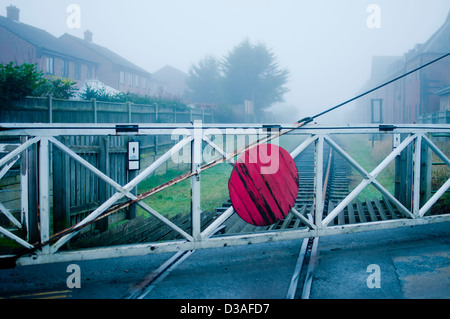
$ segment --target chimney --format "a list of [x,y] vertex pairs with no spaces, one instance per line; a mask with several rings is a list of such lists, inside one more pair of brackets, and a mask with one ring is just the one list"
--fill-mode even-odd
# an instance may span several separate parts
[[87,30],[84,33],[84,40],[88,42],[88,43],[92,43],[93,41],[93,33],[91,31]]
[[20,10],[21,9],[19,9],[11,4],[11,5],[6,8],[7,10],[7,18],[11,19],[12,20],[19,22]]

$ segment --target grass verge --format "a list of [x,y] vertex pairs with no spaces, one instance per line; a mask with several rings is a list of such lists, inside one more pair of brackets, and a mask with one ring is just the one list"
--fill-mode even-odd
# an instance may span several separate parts
[[[228,180],[232,169],[231,165],[224,163],[201,173],[201,207],[202,211],[210,211],[219,206],[228,199]],[[190,213],[191,192],[190,183],[190,178],[148,197],[144,202],[163,215],[170,218],[178,214],[186,214]],[[155,175],[142,182],[139,186],[138,192],[141,193],[164,183],[185,173],[184,171],[173,170],[161,175]],[[138,209],[138,215],[149,215],[142,209]]]

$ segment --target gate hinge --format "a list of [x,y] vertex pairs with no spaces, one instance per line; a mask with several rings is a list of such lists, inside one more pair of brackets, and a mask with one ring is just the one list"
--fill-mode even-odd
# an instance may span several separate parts
[[387,131],[394,131],[397,127],[393,125],[379,125],[379,130],[382,131],[386,132]]

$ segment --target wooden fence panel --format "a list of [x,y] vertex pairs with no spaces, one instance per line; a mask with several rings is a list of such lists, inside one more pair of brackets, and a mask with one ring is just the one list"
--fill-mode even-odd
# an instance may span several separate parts
[[121,123],[188,123],[194,120],[202,120],[209,123],[213,122],[214,118],[212,111],[207,111],[187,108],[183,109],[162,105],[153,104],[147,105],[128,103],[101,102],[94,99],[90,101],[78,100],[66,100],[50,98],[28,97],[17,102],[14,107],[4,107],[0,108],[0,122],[9,123]]

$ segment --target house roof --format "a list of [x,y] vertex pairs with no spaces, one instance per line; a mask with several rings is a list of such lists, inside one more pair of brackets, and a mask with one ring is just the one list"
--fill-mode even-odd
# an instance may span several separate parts
[[372,59],[372,64],[371,83],[377,83],[386,80],[399,73],[402,69],[405,61],[407,61],[422,54],[430,53],[441,54],[450,52],[450,11],[446,20],[442,26],[423,44],[416,44],[414,48],[410,50],[402,56],[374,56]]
[[425,43],[421,46],[418,53],[446,53],[450,52],[450,11],[445,22]]
[[8,30],[40,50],[68,58],[86,61],[96,64],[100,64],[103,59],[109,60],[114,65],[143,74],[150,75],[149,72],[139,67],[122,57],[108,49],[99,45],[84,40],[68,34],[65,34],[59,38],[54,36],[46,31],[2,16],[0,16],[0,26]]
[[159,82],[171,85],[180,87],[184,87],[185,85],[185,81],[188,76],[186,73],[169,65],[166,65],[152,74],[152,81]]
[[150,75],[149,72],[139,67],[122,57],[110,50],[106,48],[96,44],[77,37],[71,35],[66,33],[59,38],[61,42],[71,46],[76,47],[87,55],[94,59],[98,60],[103,58],[109,61],[114,65],[133,71],[143,74]]
[[400,69],[403,62],[403,56],[373,56],[372,58],[371,79],[375,82],[379,82],[386,79],[387,76],[392,74],[394,70]]
[[94,63],[98,63],[98,61],[92,59],[76,47],[70,46],[62,42],[56,37],[46,31],[20,22],[1,16],[0,17],[0,26],[14,34],[41,50],[54,54],[74,59],[83,60]]

